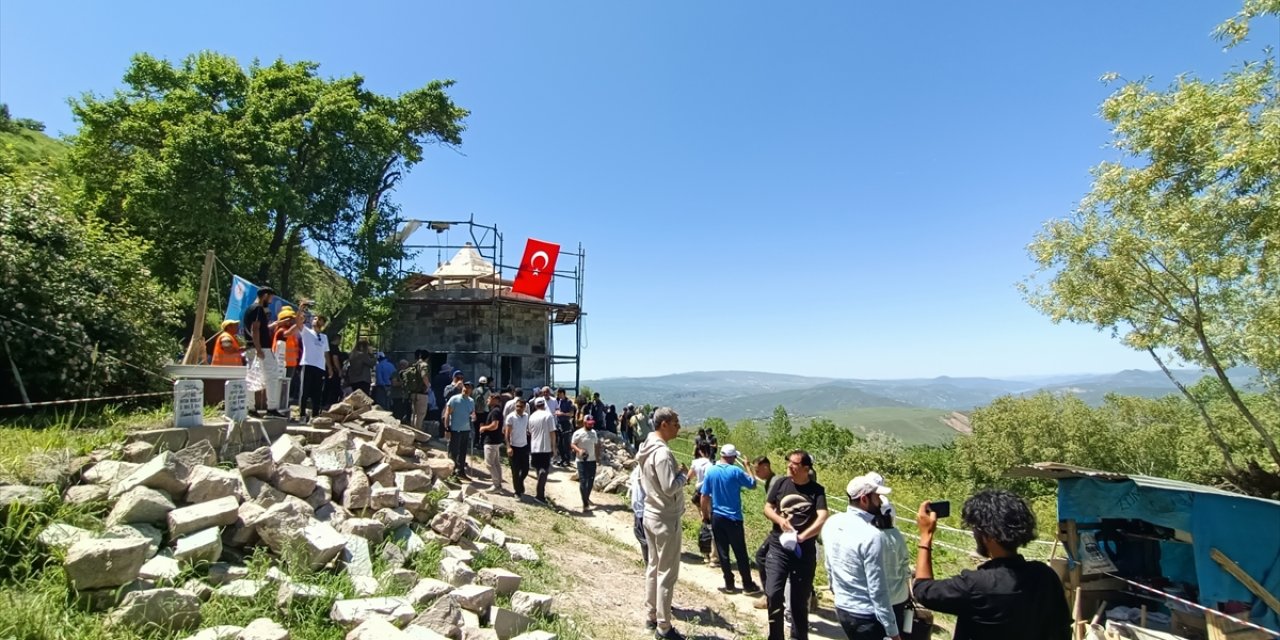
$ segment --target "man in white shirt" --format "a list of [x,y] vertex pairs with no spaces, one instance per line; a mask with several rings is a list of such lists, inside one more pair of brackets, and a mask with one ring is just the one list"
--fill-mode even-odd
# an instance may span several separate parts
[[587,416],[582,427],[573,433],[571,441],[571,450],[577,462],[582,508],[584,514],[589,512],[591,507],[590,496],[594,485],[600,450],[600,443],[599,438],[595,431],[595,422],[593,416]]
[[[328,338],[323,332],[327,322],[326,316],[317,315],[310,326],[302,326],[300,340],[302,346],[299,412],[304,422],[319,415],[322,409],[324,382],[328,374],[328,360],[329,345]],[[309,418],[306,411],[308,399],[312,408]]]
[[523,398],[515,398],[509,403],[514,403],[512,412],[505,417],[505,436],[511,463],[513,486],[518,499],[524,497],[524,481],[529,473],[530,457],[529,432],[529,415],[526,411],[526,404]]
[[528,422],[531,464],[537,475],[536,492],[535,500],[540,503],[547,504],[545,492],[545,487],[550,470],[552,454],[555,450],[556,440],[556,424],[555,417],[547,408],[546,400],[541,397],[535,397],[535,409]]
[[523,402],[523,390],[517,388],[512,391],[512,396],[505,404],[503,408],[504,412],[504,418],[511,415],[515,409],[517,401]]
[[889,494],[891,490],[865,475],[853,478],[846,487],[849,504],[846,512],[833,515],[827,522],[823,531],[826,566],[835,601],[836,616],[849,640],[881,640],[887,637],[893,640],[900,640],[900,630],[893,611],[884,566],[883,535],[873,522],[881,513],[881,495]]

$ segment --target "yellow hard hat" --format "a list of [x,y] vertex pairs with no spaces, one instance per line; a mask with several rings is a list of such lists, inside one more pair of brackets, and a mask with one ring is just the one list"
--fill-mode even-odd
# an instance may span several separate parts
[[281,320],[294,318],[296,314],[294,310],[291,306],[285,306],[281,308],[281,309],[277,317]]
[[239,324],[239,321],[232,319],[227,319],[222,321],[220,326],[222,330],[226,330],[228,327]]

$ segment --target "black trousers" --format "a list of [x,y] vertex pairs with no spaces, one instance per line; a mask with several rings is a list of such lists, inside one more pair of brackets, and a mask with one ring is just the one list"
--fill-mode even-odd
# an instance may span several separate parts
[[750,572],[750,562],[747,551],[743,521],[717,515],[713,515],[711,525],[715,544],[726,587],[731,588],[735,585],[729,551],[732,550],[744,586],[752,584]]
[[874,616],[861,616],[836,608],[836,617],[849,640],[883,640],[887,635],[885,628]]
[[755,553],[755,560],[760,577],[759,584],[762,588],[767,587],[767,564],[766,560],[771,541],[775,540],[776,536],[770,533],[764,540]]
[[311,417],[316,417],[320,414],[323,401],[324,384],[327,371],[321,368],[309,365],[300,367],[302,380],[302,394],[299,404],[299,411],[301,415],[306,415],[306,408],[309,400],[311,404]]
[[536,497],[541,500],[546,500],[545,487],[550,470],[552,453],[547,452],[543,453],[531,453],[531,460],[532,466],[537,475],[536,488]]
[[566,430],[561,427],[558,431],[556,439],[556,456],[559,463],[565,465],[569,464],[572,457],[571,454],[570,444],[572,437],[572,430]]
[[649,564],[649,548],[643,522],[643,516],[634,515],[634,527],[633,532],[640,545],[643,559],[646,566]]
[[813,539],[799,545],[802,554],[798,558],[793,551],[788,551],[778,542],[772,540],[766,557],[767,575],[765,589],[768,606],[769,640],[784,640],[784,608],[785,598],[783,589],[790,587],[791,619],[791,630],[790,637],[794,640],[808,640],[808,606],[813,587],[817,557],[817,545]]
[[579,476],[579,484],[580,494],[584,508],[590,503],[590,496],[594,486],[597,468],[597,462],[593,461],[584,461],[580,460],[576,463]]
[[465,475],[468,468],[468,458],[471,431],[450,431],[450,439],[448,445],[448,450],[450,458],[454,463],[454,473],[458,475]]
[[512,471],[513,484],[516,495],[520,496],[524,495],[524,482],[529,473],[530,465],[530,447],[528,445],[521,447],[511,446],[512,453],[510,463]]
[[367,395],[371,395],[371,382],[367,381],[363,381],[359,382],[350,382],[353,392],[356,390],[359,390],[363,392]]

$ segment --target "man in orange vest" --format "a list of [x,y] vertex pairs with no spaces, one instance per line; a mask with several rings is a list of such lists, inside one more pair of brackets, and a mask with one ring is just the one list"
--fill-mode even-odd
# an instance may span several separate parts
[[291,379],[289,390],[281,400],[279,404],[285,416],[290,415],[290,401],[298,378],[297,373],[300,362],[301,352],[301,344],[299,330],[301,325],[293,308],[289,306],[283,306],[277,317],[277,321],[273,324],[274,332],[272,343],[276,358],[285,364],[285,375]]
[[239,324],[237,320],[224,320],[221,324],[221,331],[215,338],[211,360],[211,364],[215,366],[244,366],[244,360],[241,346],[237,337]]

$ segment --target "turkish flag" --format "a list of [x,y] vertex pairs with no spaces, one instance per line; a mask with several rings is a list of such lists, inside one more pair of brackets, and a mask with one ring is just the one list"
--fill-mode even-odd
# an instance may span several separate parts
[[522,260],[512,288],[512,292],[540,298],[544,298],[553,276],[556,263],[560,249],[560,245],[530,238],[527,242]]

